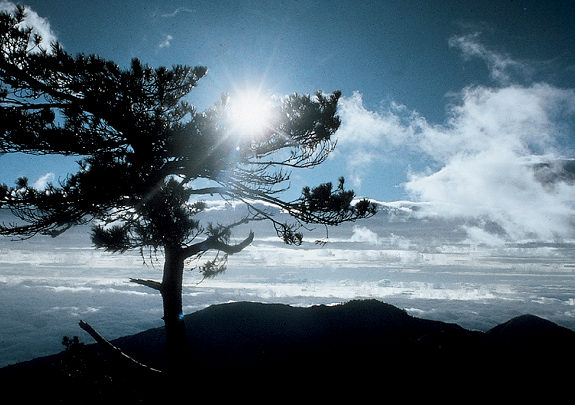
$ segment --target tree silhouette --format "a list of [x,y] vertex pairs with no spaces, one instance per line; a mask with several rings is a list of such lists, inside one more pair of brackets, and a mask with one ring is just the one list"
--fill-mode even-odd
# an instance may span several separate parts
[[[204,277],[213,277],[225,269],[227,255],[238,253],[252,242],[254,235],[251,231],[240,243],[231,244],[231,231],[240,225],[262,220],[270,221],[286,244],[301,244],[306,224],[334,225],[374,215],[376,206],[366,200],[356,201],[352,190],[345,190],[342,178],[336,187],[329,183],[305,189],[296,200],[282,200],[292,169],[313,167],[322,163],[336,145],[332,138],[340,123],[335,111],[340,94],[291,95],[275,100],[272,118],[265,128],[252,136],[237,136],[228,118],[229,100],[225,97],[206,111],[198,112],[185,98],[208,71],[205,67],[178,66],[153,68],[134,58],[127,69],[94,55],[70,55],[57,43],[44,45],[41,38],[23,24],[24,9],[20,7],[12,14],[0,14],[0,153],[76,156],[79,171],[40,190],[31,186],[26,178],[19,178],[14,186],[0,185],[0,207],[8,207],[20,222],[0,226],[0,234],[27,238],[39,234],[57,236],[74,225],[92,223],[92,244],[111,252],[124,252],[131,249],[151,249],[164,255],[163,280],[131,280],[160,291],[163,300],[164,316],[170,358],[176,359],[186,343],[182,309],[182,280],[186,260],[200,257],[209,250],[219,253],[198,268]],[[195,218],[207,207],[202,200],[214,195],[230,201],[239,201],[247,207],[247,215],[236,222],[221,225],[203,224]],[[281,209],[290,215],[290,222],[280,221],[255,201]]]

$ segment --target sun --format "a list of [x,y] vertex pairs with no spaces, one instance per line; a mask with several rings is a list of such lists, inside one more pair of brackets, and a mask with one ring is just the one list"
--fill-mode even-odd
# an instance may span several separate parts
[[229,121],[231,127],[239,136],[249,138],[261,136],[267,130],[271,127],[273,119],[273,106],[271,97],[266,96],[257,90],[249,89],[240,91],[230,97],[229,102]]

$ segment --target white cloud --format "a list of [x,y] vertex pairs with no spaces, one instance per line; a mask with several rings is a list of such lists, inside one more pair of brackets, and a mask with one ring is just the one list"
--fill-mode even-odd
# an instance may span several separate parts
[[48,184],[48,183],[53,182],[55,178],[55,174],[51,172],[50,172],[43,175],[36,180],[33,184],[33,188],[37,190],[44,190]]
[[343,97],[338,106],[338,113],[342,121],[342,123],[337,133],[338,148],[331,154],[335,157],[339,155],[341,151],[345,149],[347,177],[355,187],[359,187],[369,165],[386,160],[390,151],[403,147],[411,142],[417,129],[416,122],[418,118],[417,113],[407,113],[412,122],[406,125],[405,107],[392,102],[387,111],[371,111],[364,106],[361,93],[355,91],[351,97]]
[[345,97],[341,99],[338,112],[342,119],[342,124],[338,132],[338,142],[344,145],[357,143],[358,142],[367,147],[382,146],[384,140],[386,144],[397,146],[403,144],[412,134],[414,128],[404,125],[402,113],[407,110],[402,106],[392,102],[387,111],[376,112],[368,110],[364,105],[361,93],[356,91],[350,98]]
[[467,233],[469,237],[468,242],[472,244],[481,244],[486,245],[492,247],[505,247],[505,240],[498,235],[493,234],[488,232],[482,228],[477,226],[465,226],[464,228]]
[[465,59],[469,59],[476,57],[484,60],[489,69],[491,78],[500,83],[509,83],[513,75],[517,73],[527,73],[527,66],[516,61],[507,55],[491,50],[482,44],[479,40],[481,33],[477,32],[471,34],[458,36],[454,36],[449,39],[449,46],[460,50]]
[[173,36],[168,34],[166,34],[165,36],[164,34],[164,39],[159,43],[158,47],[161,48],[165,48],[170,47],[171,43],[172,39],[173,41]]
[[[57,41],[57,37],[52,30],[48,20],[40,16],[33,10],[26,5],[25,10],[26,16],[23,24],[28,27],[32,28],[34,33],[39,34],[43,39],[43,40],[40,46],[42,49],[49,50],[50,44]],[[16,4],[10,1],[2,0],[0,3],[0,11],[4,11],[13,12],[16,8]]]
[[173,11],[173,12],[161,14],[160,16],[164,18],[171,18],[176,16],[181,13],[193,13],[196,11],[193,9],[184,7],[180,7]]
[[520,154],[541,154],[553,150],[560,131],[561,115],[572,115],[575,111],[575,91],[562,89],[545,84],[535,84],[528,87],[513,85],[501,88],[494,88],[478,86],[466,88],[458,96],[460,104],[450,107],[449,118],[446,124],[438,126],[431,126],[424,122],[419,125],[421,131],[419,145],[427,153],[439,162],[452,156],[454,151],[460,153],[473,154],[486,150],[487,148],[508,149]]
[[466,89],[462,94],[462,103],[451,111],[451,118],[447,125],[424,128],[420,136],[419,147],[440,164],[442,168],[431,173],[412,173],[405,187],[413,195],[422,200],[433,202],[437,214],[449,217],[459,216],[477,218],[486,217],[498,223],[511,238],[540,237],[547,239],[570,235],[572,231],[575,197],[575,188],[572,184],[560,183],[551,188],[537,180],[534,167],[537,163],[562,159],[557,138],[560,131],[558,111],[573,115],[575,108],[575,92],[541,84],[529,87],[513,86],[499,89],[483,88]]
[[353,231],[352,235],[350,239],[351,242],[362,242],[374,245],[377,245],[381,242],[377,233],[363,226],[357,225],[353,227]]
[[[573,181],[556,181],[551,184],[535,171],[539,165],[553,166],[553,162],[574,158],[564,154],[562,143],[574,128],[565,128],[575,117],[575,89],[563,89],[542,82],[529,85],[508,84],[500,87],[475,86],[466,88],[454,96],[453,104],[449,105],[447,119],[443,124],[432,124],[416,112],[395,104],[382,111],[371,111],[365,107],[359,92],[343,99],[339,112],[343,123],[338,135],[339,145],[347,157],[365,155],[368,162],[381,161],[388,155],[397,156],[401,150],[419,154],[422,162],[432,163],[425,171],[408,173],[404,187],[414,199],[430,203],[419,212],[426,215],[433,214],[449,218],[466,218],[496,223],[500,232],[512,239],[535,238],[553,239],[574,236],[575,186]],[[521,70],[520,64],[489,50],[479,43],[476,35],[451,39],[451,44],[463,50],[465,56],[479,56],[486,60],[494,78],[502,82],[510,81],[512,70]],[[347,163],[350,176],[362,176],[359,158]],[[469,234],[483,241],[491,240],[474,225],[467,228]]]

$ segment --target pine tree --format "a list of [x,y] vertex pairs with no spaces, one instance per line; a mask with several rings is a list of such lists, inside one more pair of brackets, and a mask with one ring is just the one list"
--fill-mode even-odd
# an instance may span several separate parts
[[[366,200],[356,201],[353,191],[345,189],[342,178],[336,187],[329,183],[303,189],[300,198],[288,201],[282,199],[292,169],[315,167],[324,161],[336,145],[332,138],[340,123],[336,110],[340,93],[290,96],[275,100],[272,122],[256,136],[240,137],[232,135],[228,118],[228,100],[224,97],[206,111],[199,112],[185,99],[208,70],[204,67],[177,66],[153,68],[134,58],[127,69],[94,55],[70,55],[57,43],[43,44],[41,38],[23,25],[24,10],[21,6],[12,14],[0,14],[0,152],[36,155],[59,155],[77,157],[79,171],[38,191],[25,178],[19,178],[14,186],[0,185],[0,207],[8,208],[21,222],[0,226],[0,234],[27,238],[38,234],[56,236],[75,225],[91,223],[94,247],[118,253],[133,249],[153,249],[164,256],[163,280],[131,280],[161,292],[170,359],[177,359],[186,345],[182,308],[182,282],[186,260],[200,257],[209,250],[219,253],[198,268],[206,278],[224,272],[227,255],[238,253],[253,242],[254,235],[251,231],[239,244],[230,243],[231,231],[240,225],[262,220],[271,221],[279,237],[288,244],[301,245],[305,224],[334,225],[374,215],[376,206]],[[214,196],[246,204],[248,214],[236,222],[223,225],[203,224],[196,218],[206,207],[203,199]],[[282,222],[254,201],[280,208],[291,216],[290,222]]]

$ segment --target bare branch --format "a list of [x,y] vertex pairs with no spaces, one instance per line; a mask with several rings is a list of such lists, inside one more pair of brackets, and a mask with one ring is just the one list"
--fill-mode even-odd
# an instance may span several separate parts
[[162,286],[161,283],[153,280],[147,280],[130,278],[130,280],[128,281],[138,284],[143,285],[149,287],[158,291],[161,291]]
[[162,371],[149,366],[142,363],[136,360],[125,353],[120,349],[104,338],[87,323],[80,319],[79,326],[91,336],[98,343],[115,357],[125,362],[130,365],[146,371],[150,372],[161,375]]

